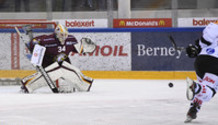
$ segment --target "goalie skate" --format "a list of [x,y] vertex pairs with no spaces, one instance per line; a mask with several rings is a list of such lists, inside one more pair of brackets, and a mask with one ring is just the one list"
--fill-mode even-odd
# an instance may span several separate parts
[[193,80],[188,77],[187,76],[186,83],[187,81],[187,86],[186,95],[188,100],[193,100],[193,99],[195,95],[195,84],[196,84]]
[[21,88],[20,93],[29,93],[29,92],[25,85],[23,81],[21,79]]

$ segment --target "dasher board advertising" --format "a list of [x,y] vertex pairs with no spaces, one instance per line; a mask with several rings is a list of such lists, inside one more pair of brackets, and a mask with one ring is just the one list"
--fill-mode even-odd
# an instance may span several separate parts
[[184,51],[178,52],[180,51],[175,50],[169,38],[170,35],[174,38],[176,42],[178,47],[187,47],[190,43],[194,44],[194,41],[199,38],[200,38],[201,34],[201,32],[192,32],[180,31],[178,32],[136,32],[132,33],[131,39],[132,45],[132,70],[135,71],[145,71],[143,70],[150,71],[175,71],[173,70],[180,71],[190,71],[194,70],[194,59],[192,58],[187,57],[186,52]]
[[114,19],[113,24],[115,29],[116,28],[137,28],[152,27],[172,27],[172,19],[170,18],[148,18],[144,19]]
[[67,27],[68,28],[106,28],[108,27],[108,23],[107,19],[67,19],[63,20],[52,20],[59,23]]
[[178,18],[178,27],[205,27],[210,23],[218,22],[218,18],[216,17],[195,17],[191,18]]

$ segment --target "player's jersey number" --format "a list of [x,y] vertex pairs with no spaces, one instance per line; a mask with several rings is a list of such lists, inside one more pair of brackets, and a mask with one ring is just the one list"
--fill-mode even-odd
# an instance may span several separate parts
[[65,51],[66,51],[66,46],[58,46],[58,51],[59,53]]

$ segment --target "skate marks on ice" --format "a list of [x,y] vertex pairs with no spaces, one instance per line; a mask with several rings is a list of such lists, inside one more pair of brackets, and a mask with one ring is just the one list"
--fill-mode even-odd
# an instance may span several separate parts
[[[185,125],[184,121],[186,117],[186,114],[189,108],[189,103],[186,98],[186,85],[185,80],[102,80],[98,79],[94,81],[94,83],[90,93],[52,94],[49,88],[44,88],[33,94],[23,94],[19,93],[19,86],[0,86],[0,124],[9,125],[50,125],[70,125],[72,124],[83,125],[143,125],[147,124],[152,125]],[[215,125],[218,121],[216,118],[218,106],[214,104],[218,103],[216,96],[211,102],[207,104],[201,109],[202,111],[198,114],[198,118],[190,123],[188,124],[200,124]],[[171,88],[169,88],[168,83],[171,82],[175,85]]]

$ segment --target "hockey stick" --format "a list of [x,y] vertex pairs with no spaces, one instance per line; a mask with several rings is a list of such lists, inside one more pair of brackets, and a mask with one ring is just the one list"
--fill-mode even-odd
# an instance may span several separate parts
[[[176,51],[178,55],[181,55],[182,51],[185,51],[185,48],[183,47],[178,47],[174,39],[171,35],[167,36],[169,37],[171,44],[172,42],[173,47]],[[177,56],[176,56],[177,59],[181,58]]]
[[178,47],[173,37],[170,35],[169,38],[175,50],[182,51],[186,50],[185,49],[184,47]]
[[[52,91],[54,93],[58,93],[59,92],[53,81],[51,79],[42,66],[36,66],[36,68],[42,75],[48,85]],[[27,44],[24,40],[23,37],[20,32],[18,28],[16,26],[15,29],[18,34],[20,38],[27,48],[28,49],[29,49]]]

